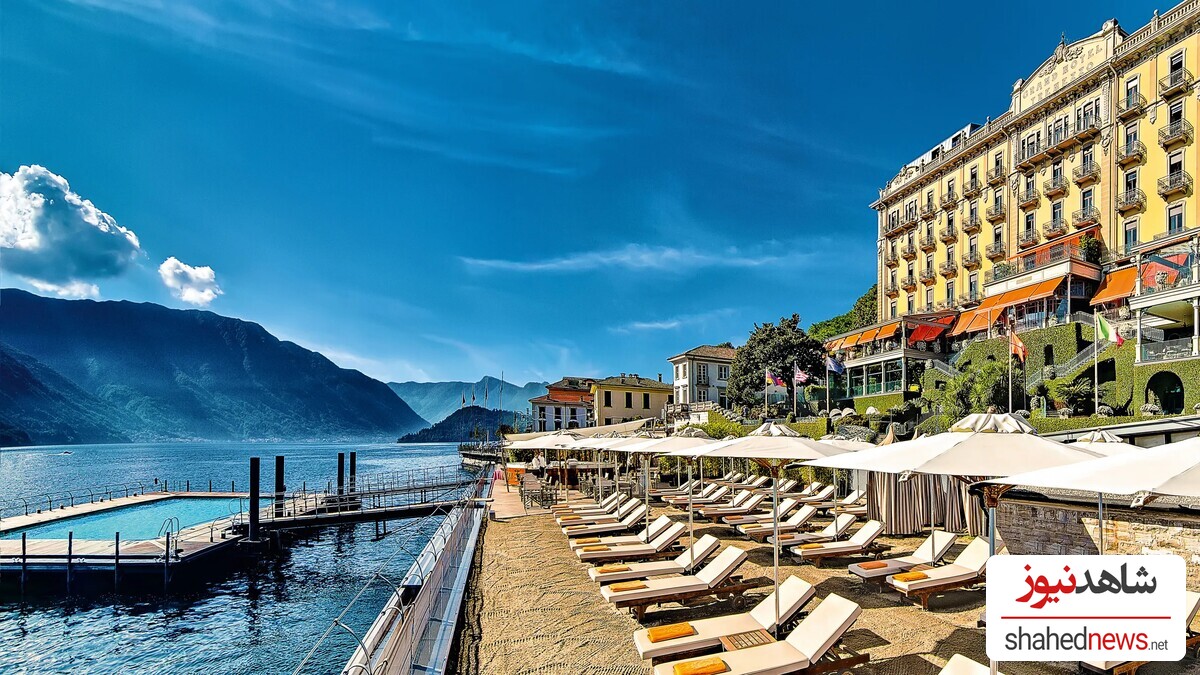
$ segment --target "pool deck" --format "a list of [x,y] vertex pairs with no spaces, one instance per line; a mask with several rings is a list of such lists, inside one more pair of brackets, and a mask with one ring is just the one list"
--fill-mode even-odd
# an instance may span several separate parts
[[6,518],[0,521],[0,534],[14,530],[42,524],[66,518],[88,515],[123,507],[150,503],[176,497],[246,497],[246,493],[224,492],[148,492],[142,494],[120,497],[37,512]]
[[[460,675],[523,675],[527,674],[626,675],[649,673],[649,663],[638,658],[631,636],[640,626],[630,614],[604,602],[582,563],[569,551],[564,536],[549,514],[524,511],[515,492],[505,493],[502,482],[493,490],[495,519],[488,523],[482,544],[480,572],[470,581],[457,664]],[[852,672],[897,675],[935,675],[955,652],[985,664],[984,631],[975,624],[985,603],[983,590],[961,590],[934,597],[929,612],[893,593],[880,593],[849,574],[845,565],[861,559],[828,560],[822,568],[798,564],[790,554],[781,554],[781,579],[794,575],[813,584],[818,592],[809,609],[832,592],[857,602],[864,611],[844,637],[843,644],[871,658]],[[696,537],[711,533],[723,543],[748,550],[749,558],[739,571],[744,577],[771,576],[772,547],[746,540],[728,526],[696,522]],[[726,600],[683,606],[670,602],[647,613],[644,625],[653,626],[737,612]],[[1074,663],[1003,663],[1001,670],[1009,675],[1066,675],[1077,671]],[[1147,675],[1166,675],[1198,667],[1196,661],[1188,659],[1180,663],[1150,663],[1138,671]],[[880,542],[892,545],[891,555],[902,555],[916,549],[923,537],[881,537]],[[652,515],[666,514],[676,521],[686,522],[685,512],[655,507]],[[970,539],[963,536],[947,558],[952,560]],[[752,602],[759,602],[770,588],[750,593]]]

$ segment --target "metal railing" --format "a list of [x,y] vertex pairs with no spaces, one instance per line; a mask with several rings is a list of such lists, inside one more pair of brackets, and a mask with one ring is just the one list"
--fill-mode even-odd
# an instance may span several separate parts
[[1158,195],[1165,196],[1179,192],[1191,192],[1193,185],[1193,180],[1188,172],[1180,170],[1171,173],[1165,176],[1157,180]]
[[1051,239],[1066,234],[1068,228],[1065,220],[1060,218],[1049,221],[1043,224],[1043,233],[1047,239]]
[[1192,74],[1185,68],[1178,68],[1170,72],[1159,80],[1159,87],[1160,95],[1165,96],[1185,90],[1191,87],[1193,80]]
[[1192,124],[1186,120],[1180,119],[1160,129],[1158,134],[1160,145],[1167,146],[1179,142],[1188,142],[1192,139],[1194,130]]
[[1100,166],[1094,161],[1090,160],[1073,169],[1072,175],[1075,181],[1082,182],[1092,179],[1098,178],[1100,173]]
[[48,491],[40,494],[14,497],[0,503],[0,523],[6,518],[37,513],[79,505],[108,501],[117,498],[135,496],[160,490],[155,481],[133,481],[126,483],[109,484],[94,486],[88,486],[70,489]]
[[[1057,379],[1061,377],[1070,377],[1075,371],[1086,363],[1092,362],[1098,352],[1103,353],[1112,343],[1102,340],[1089,345],[1063,364],[1055,364],[1051,367],[1054,371]],[[1028,374],[1026,380],[1026,388],[1032,388],[1038,386],[1045,380],[1046,368]]]
[[987,179],[990,184],[994,184],[1003,182],[1007,174],[1005,166],[1001,163],[993,166],[993,168],[989,169],[987,173]]
[[1143,112],[1147,104],[1147,100],[1145,96],[1136,91],[1130,91],[1124,96],[1118,97],[1117,104],[1118,116],[1122,118],[1134,116]]
[[1006,215],[1005,203],[1001,202],[987,208],[986,212],[986,216],[989,221],[993,221],[1002,220]]
[[1072,215],[1072,222],[1077,227],[1082,227],[1096,223],[1099,219],[1099,210],[1095,207],[1089,207],[1076,210]]
[[941,205],[943,209],[950,209],[956,206],[958,202],[957,194],[951,189],[941,196]]
[[1065,175],[1059,175],[1044,181],[1043,190],[1048,197],[1057,194],[1066,193],[1069,183]]
[[1141,361],[1161,361],[1192,357],[1192,338],[1180,338],[1178,339],[1166,340],[1159,342],[1143,342],[1141,346]]
[[1018,205],[1023,208],[1037,204],[1040,199],[1040,192],[1035,188],[1029,188],[1019,192],[1017,197]]
[[990,259],[1007,256],[1007,244],[1003,241],[998,241],[986,246],[985,251],[986,256]]
[[944,242],[948,243],[957,241],[958,237],[958,229],[953,226],[947,226],[940,229],[939,234],[939,238]]
[[1140,141],[1134,140],[1119,146],[1117,150],[1117,161],[1123,164],[1144,159],[1146,155],[1146,146]]
[[1004,266],[998,265],[985,274],[985,283],[990,283],[1067,261],[1088,262],[1085,251],[1079,246],[1075,244],[1059,244],[1035,252],[1031,252],[1010,261]]
[[1144,207],[1146,203],[1146,194],[1140,189],[1135,188],[1120,193],[1117,198],[1117,206],[1118,210],[1130,210]]
[[963,190],[964,197],[971,197],[977,195],[982,191],[983,187],[982,183],[977,179],[968,179],[964,185]]

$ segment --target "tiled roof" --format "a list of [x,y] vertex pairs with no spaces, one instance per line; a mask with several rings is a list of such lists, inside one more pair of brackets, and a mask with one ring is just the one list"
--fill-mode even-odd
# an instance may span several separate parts
[[567,407],[591,407],[591,402],[586,400],[563,400],[551,398],[549,395],[543,395],[530,399],[530,404],[537,404],[541,403],[550,404]]
[[645,378],[634,375],[625,375],[605,378],[597,381],[595,385],[607,387],[635,387],[649,389],[655,389],[667,391],[673,391],[673,385],[656,380]]
[[702,345],[672,357],[667,360],[672,361],[685,357],[706,358],[711,359],[732,361],[736,352],[734,348],[706,345]]
[[591,385],[595,380],[594,378],[576,377],[569,377],[564,377],[558,381],[551,384],[547,385],[548,388],[585,391],[589,390]]

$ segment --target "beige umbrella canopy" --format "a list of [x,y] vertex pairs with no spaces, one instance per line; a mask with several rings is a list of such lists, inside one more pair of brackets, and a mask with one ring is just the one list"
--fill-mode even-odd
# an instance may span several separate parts
[[675,435],[681,437],[711,439],[711,437],[702,429],[698,427],[686,427]]
[[768,422],[763,424],[747,435],[752,436],[778,436],[797,437],[801,435],[790,427],[772,422]]
[[1144,450],[1140,447],[1126,442],[1122,438],[1104,430],[1098,430],[1087,433],[1075,441],[1074,445],[1091,450],[1106,456],[1110,456]]

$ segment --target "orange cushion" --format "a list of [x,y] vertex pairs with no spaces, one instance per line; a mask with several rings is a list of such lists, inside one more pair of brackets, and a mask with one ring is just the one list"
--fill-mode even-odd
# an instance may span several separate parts
[[700,659],[683,662],[675,665],[673,669],[674,675],[715,675],[729,671],[728,665],[719,657],[714,656]]
[[627,565],[607,565],[596,568],[599,574],[606,574],[630,571],[631,568]]
[[581,520],[583,517],[576,515],[571,515],[567,516],[563,516],[559,519],[562,521],[566,521]]
[[599,537],[585,537],[583,538],[578,538],[573,541],[578,544],[595,544],[601,541]]
[[642,581],[630,581],[626,582],[613,583],[610,587],[615,592],[637,590],[647,588],[647,585]]
[[593,546],[586,546],[582,547],[582,551],[587,552],[594,552],[607,551],[611,549],[605,545],[595,545]]
[[692,624],[684,622],[655,627],[648,629],[647,634],[648,638],[651,643],[655,643],[677,638],[695,635],[696,631]]
[[908,572],[894,575],[894,579],[898,581],[905,582],[917,581],[918,580],[926,579],[929,577],[923,572],[915,571],[913,572]]
[[860,563],[859,568],[867,570],[879,569],[887,567],[889,563],[882,561],[869,561],[869,562]]
[[819,543],[808,543],[802,544],[797,548],[804,550],[810,550],[823,548],[823,545]]
[[567,526],[563,529],[570,530],[576,530],[585,529],[589,526],[585,525],[570,525],[572,526]]

